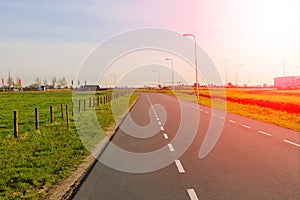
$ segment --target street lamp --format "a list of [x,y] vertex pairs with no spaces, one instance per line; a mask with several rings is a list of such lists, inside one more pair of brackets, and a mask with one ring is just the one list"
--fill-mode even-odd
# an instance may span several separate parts
[[236,87],[238,87],[237,83],[238,85],[238,67],[242,66],[242,64],[237,64],[236,67]]
[[174,70],[173,63],[173,59],[168,58],[164,59],[167,61],[171,61],[172,73],[172,91],[174,94]]
[[199,99],[199,92],[198,88],[199,89],[198,75],[198,71],[197,56],[196,43],[196,39],[195,35],[191,34],[183,34],[184,37],[189,37],[189,36],[193,37],[194,41],[194,46],[195,60],[195,64],[196,78],[196,82],[197,98],[197,102]]
[[109,75],[114,76],[114,86],[116,89],[116,75],[115,74],[111,74]]
[[228,65],[227,67],[227,61],[229,61],[225,59],[224,61],[225,63],[225,85],[226,87],[228,83],[227,80],[228,82],[227,77],[227,71],[228,71],[227,69]]
[[153,70],[153,72],[157,72],[158,74],[158,89],[160,85],[160,71],[156,70]]

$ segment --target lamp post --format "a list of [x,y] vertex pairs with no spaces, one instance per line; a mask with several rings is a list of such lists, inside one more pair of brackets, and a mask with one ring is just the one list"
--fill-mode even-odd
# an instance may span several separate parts
[[153,70],[153,72],[157,72],[158,74],[158,89],[160,85],[160,71],[156,70]]
[[184,37],[188,37],[189,36],[193,37],[194,41],[194,45],[195,61],[195,68],[196,78],[196,82],[197,98],[197,102],[199,99],[199,89],[198,74],[198,70],[197,55],[196,42],[196,38],[194,34],[183,34]]
[[114,74],[109,74],[114,77],[114,88],[116,88],[116,75]]
[[236,67],[236,87],[238,87],[238,67],[242,66],[242,64],[237,64]]
[[173,59],[168,58],[164,59],[167,61],[171,61],[172,73],[172,91],[174,94],[174,70],[173,63]]
[[227,68],[227,64],[228,60],[226,59],[224,60],[225,64],[225,85],[226,87],[228,82],[226,81],[228,81],[227,78],[227,70],[228,72]]

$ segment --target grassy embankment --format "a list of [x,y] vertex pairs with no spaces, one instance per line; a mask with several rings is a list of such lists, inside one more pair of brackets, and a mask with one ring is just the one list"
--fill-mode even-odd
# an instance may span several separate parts
[[[71,107],[72,103],[72,92],[25,92],[23,93],[0,93],[0,153],[0,199],[44,199],[47,189],[56,184],[78,165],[89,153],[78,136],[70,110],[70,131],[66,127],[66,121],[61,118],[60,103],[67,104]],[[95,107],[96,114],[103,131],[99,131],[98,136],[98,140],[105,136],[105,132],[110,125],[115,122],[110,109],[111,102]],[[18,109],[19,115],[19,139],[13,137],[13,111]],[[128,102],[123,100],[126,97],[121,97],[113,101],[119,102],[120,108],[120,114],[125,111],[128,106]],[[34,109],[36,106],[39,110],[40,129],[36,131],[35,124]],[[54,123],[50,124],[50,119],[49,108],[51,104],[54,108]],[[87,99],[88,103],[88,96],[82,95],[82,99]],[[104,93],[98,93],[97,96],[104,96]],[[136,96],[131,97],[132,102]],[[88,110],[81,113],[88,112]]]
[[[203,105],[210,106],[212,105],[211,100],[213,99],[215,103],[214,106],[216,108],[223,109],[222,105],[226,104],[226,111],[232,113],[280,126],[291,129],[295,130],[300,131],[300,91],[298,90],[281,91],[277,90],[264,90],[230,89],[225,90],[226,98],[224,95],[224,90],[218,89],[210,89],[210,90],[201,88],[200,91],[200,96],[199,103]],[[176,90],[175,93],[177,97],[191,101],[196,101],[195,94],[194,90]],[[160,91],[173,95],[171,91],[168,90]]]

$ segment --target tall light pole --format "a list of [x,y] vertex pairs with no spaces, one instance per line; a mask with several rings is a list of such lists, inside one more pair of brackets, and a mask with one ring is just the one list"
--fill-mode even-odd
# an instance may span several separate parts
[[194,41],[194,45],[195,61],[195,66],[196,78],[196,82],[197,98],[197,102],[199,99],[199,89],[198,74],[198,68],[197,57],[196,38],[194,34],[183,34],[184,37],[188,37],[189,36],[193,37]]
[[116,75],[114,74],[109,74],[114,77],[114,88],[116,88]]
[[227,64],[228,60],[226,59],[224,60],[225,64],[225,85],[226,87],[228,82],[226,81],[228,81],[227,78],[227,70],[228,72],[227,66],[228,68]]
[[236,88],[238,85],[238,67],[242,66],[242,64],[237,64],[236,67]]
[[156,70],[153,70],[153,72],[157,72],[158,74],[158,88],[160,84],[160,71]]
[[164,59],[167,61],[171,61],[172,73],[172,91],[174,94],[174,70],[173,63],[173,59],[168,58]]

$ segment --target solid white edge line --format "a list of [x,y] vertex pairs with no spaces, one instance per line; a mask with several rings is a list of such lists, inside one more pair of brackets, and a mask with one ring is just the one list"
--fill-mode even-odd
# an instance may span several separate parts
[[229,120],[230,123],[236,124],[236,122],[232,120]]
[[161,130],[164,131],[164,127],[160,127]]
[[191,200],[199,200],[194,189],[187,189],[187,192]]
[[300,147],[300,144],[295,143],[288,140],[282,140],[285,142],[295,146]]
[[165,133],[163,134],[164,138],[165,139],[169,139],[168,135]]
[[175,150],[172,144],[170,143],[167,145],[170,151],[172,152],[176,151]]
[[266,132],[262,131],[257,131],[260,133],[267,136],[272,136],[272,135]]
[[245,128],[251,129],[249,128],[252,128],[246,125],[242,124],[241,126]]
[[175,160],[175,163],[180,174],[181,173],[185,173],[185,171],[180,161],[181,160]]

